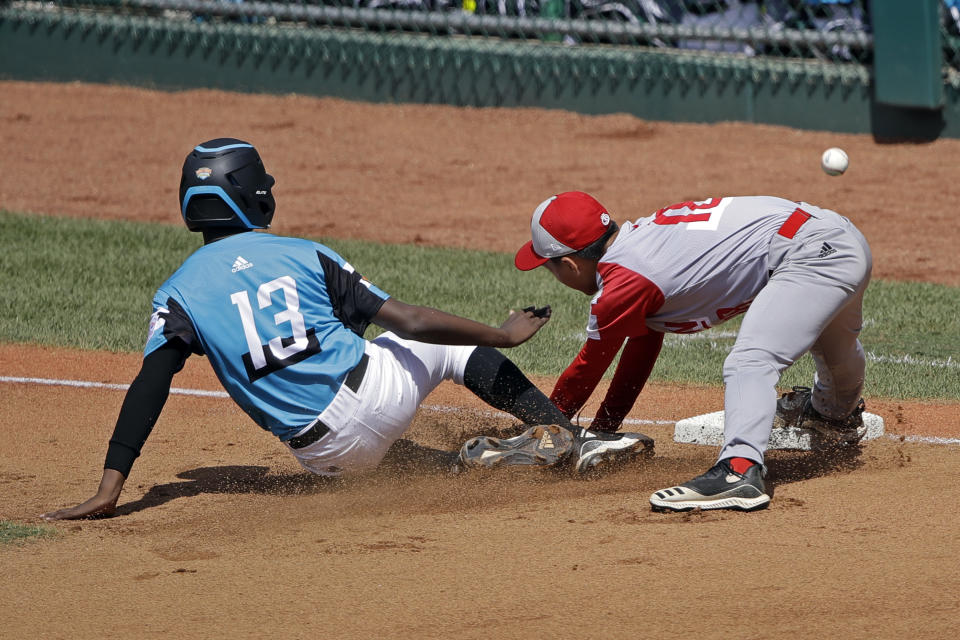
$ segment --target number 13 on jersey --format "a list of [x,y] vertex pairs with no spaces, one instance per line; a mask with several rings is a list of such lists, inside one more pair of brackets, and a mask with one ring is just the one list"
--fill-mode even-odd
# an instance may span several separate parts
[[273,314],[273,324],[279,327],[289,325],[289,336],[272,338],[265,343],[258,331],[252,306],[246,290],[237,291],[230,296],[231,301],[238,309],[248,350],[242,357],[250,382],[300,361],[321,350],[313,328],[306,330],[303,316],[299,311],[299,297],[294,279],[289,276],[283,276],[259,285],[257,292],[257,300],[260,311],[274,305],[272,294],[277,291],[282,291],[285,308]]

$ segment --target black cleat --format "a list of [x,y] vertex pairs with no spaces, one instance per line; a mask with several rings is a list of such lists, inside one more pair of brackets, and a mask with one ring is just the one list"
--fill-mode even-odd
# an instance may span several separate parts
[[707,472],[681,485],[659,490],[651,495],[650,502],[654,511],[689,511],[695,509],[728,509],[746,511],[758,510],[766,507],[770,501],[770,497],[766,493],[763,479],[764,467],[759,464],[754,464],[743,474],[736,473],[730,466],[728,460],[721,460]]
[[782,428],[791,427],[801,429],[810,429],[816,431],[825,445],[832,444],[856,444],[867,434],[862,415],[865,409],[865,404],[862,397],[850,415],[842,419],[833,419],[825,417],[815,410],[812,405],[812,393],[810,387],[795,386],[792,391],[783,394],[777,402],[777,408],[774,421],[774,428]]

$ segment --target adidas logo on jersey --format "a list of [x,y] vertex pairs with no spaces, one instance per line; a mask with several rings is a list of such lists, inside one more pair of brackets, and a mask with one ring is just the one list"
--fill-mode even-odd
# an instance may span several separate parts
[[820,252],[818,256],[819,258],[823,258],[838,252],[828,242],[824,242],[821,248]]
[[246,260],[241,256],[238,256],[233,264],[232,269],[232,273],[235,273],[239,271],[253,267],[253,263]]

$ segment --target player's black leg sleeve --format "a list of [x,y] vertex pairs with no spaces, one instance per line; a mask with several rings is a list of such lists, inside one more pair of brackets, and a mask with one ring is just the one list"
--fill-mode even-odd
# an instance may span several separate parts
[[495,349],[488,347],[477,347],[468,360],[464,374],[464,385],[488,404],[497,409],[508,412],[527,424],[556,424],[576,433],[577,430],[561,412],[519,369],[515,364]]

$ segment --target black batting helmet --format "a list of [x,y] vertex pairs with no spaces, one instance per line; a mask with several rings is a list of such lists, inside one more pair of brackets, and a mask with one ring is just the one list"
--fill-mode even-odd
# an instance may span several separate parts
[[271,190],[276,180],[266,172],[257,150],[249,143],[234,138],[219,138],[197,145],[184,162],[179,191],[181,210],[186,226],[192,231],[217,228],[262,229],[269,227],[275,210],[275,202]]

